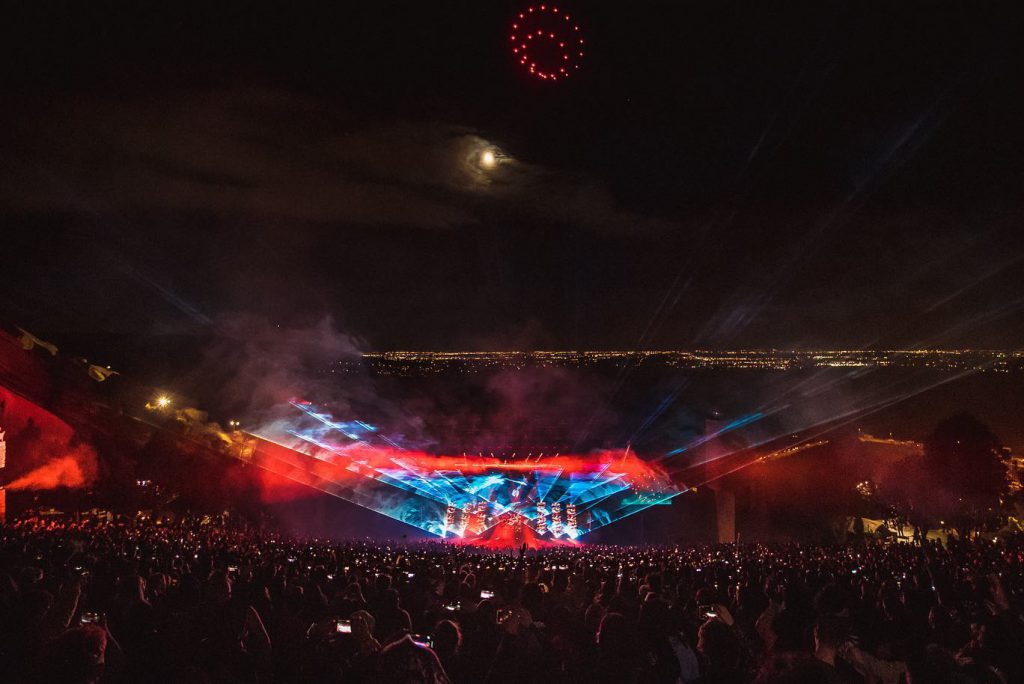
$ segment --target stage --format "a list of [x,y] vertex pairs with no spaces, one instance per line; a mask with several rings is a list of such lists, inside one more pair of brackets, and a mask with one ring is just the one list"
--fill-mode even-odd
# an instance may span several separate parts
[[441,539],[489,547],[537,547],[578,543],[590,532],[656,505],[668,504],[681,491],[663,470],[628,449],[601,450],[586,454],[482,454],[439,455],[404,448],[370,424],[359,421],[339,421],[310,402],[292,402],[295,413],[239,440],[236,456],[271,473],[346,500],[419,529]]

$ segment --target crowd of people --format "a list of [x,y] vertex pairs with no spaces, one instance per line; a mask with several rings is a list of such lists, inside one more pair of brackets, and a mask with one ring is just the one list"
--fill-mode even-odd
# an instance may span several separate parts
[[7,682],[327,682],[498,684],[506,682],[631,683],[864,682],[886,684],[1024,682],[1024,627],[1022,619],[1024,539],[907,544],[872,541],[832,546],[721,545],[701,547],[562,547],[540,550],[491,551],[450,544],[298,540],[206,520],[186,519],[172,524],[22,521],[0,528],[0,677]]

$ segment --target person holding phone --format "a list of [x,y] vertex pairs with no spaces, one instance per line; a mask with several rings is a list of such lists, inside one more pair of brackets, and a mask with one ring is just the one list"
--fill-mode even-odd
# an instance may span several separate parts
[[[708,619],[700,628],[698,632],[697,650],[703,661],[703,676],[701,681],[728,684],[744,682],[744,675],[739,665],[741,649],[740,644],[731,626],[725,622],[721,613],[715,617]],[[720,611],[724,606],[716,604]]]
[[383,684],[401,684],[412,681],[433,684],[451,684],[451,680],[448,676],[436,654],[425,639],[414,637],[411,632],[411,622],[406,612],[399,636],[381,650],[378,658],[377,681]]
[[462,642],[462,631],[454,621],[448,620],[441,620],[434,628],[432,641],[429,645],[436,653],[446,673],[456,681],[465,681],[460,674],[463,670],[461,650]]

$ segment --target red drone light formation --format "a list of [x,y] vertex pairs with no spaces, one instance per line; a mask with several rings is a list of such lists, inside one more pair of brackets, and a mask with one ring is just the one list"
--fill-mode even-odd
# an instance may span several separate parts
[[569,14],[562,12],[557,6],[545,5],[534,5],[520,12],[512,23],[509,38],[513,55],[519,64],[532,75],[545,81],[557,81],[566,78],[579,68],[579,62],[583,58],[585,41],[578,26]]

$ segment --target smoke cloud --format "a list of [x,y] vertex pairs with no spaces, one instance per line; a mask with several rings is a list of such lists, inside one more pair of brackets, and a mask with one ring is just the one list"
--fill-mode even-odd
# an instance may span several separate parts
[[192,381],[197,388],[215,388],[217,395],[213,403],[231,415],[244,417],[248,425],[258,425],[274,419],[275,413],[287,407],[290,400],[314,397],[321,402],[330,402],[338,411],[349,410],[351,396],[363,390],[358,380],[347,385],[340,382],[339,363],[359,358],[359,351],[355,340],[337,330],[331,317],[327,316],[310,326],[279,326],[260,316],[239,313],[223,317],[216,328],[216,338],[205,351],[203,362]]
[[6,487],[9,491],[24,490],[43,490],[61,487],[78,488],[88,486],[95,481],[97,473],[97,461],[96,452],[88,445],[79,445],[66,454],[52,459],[9,483]]

